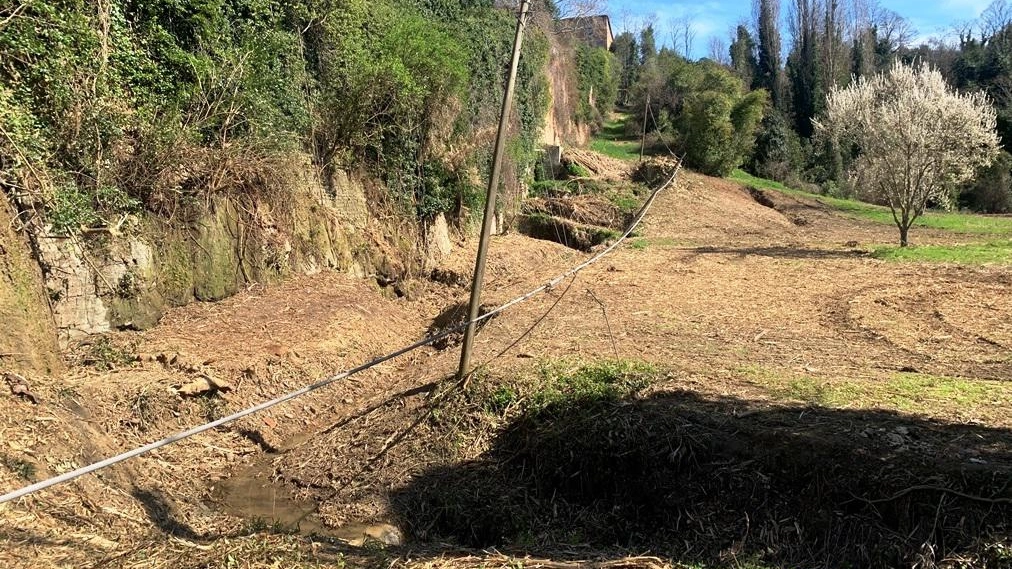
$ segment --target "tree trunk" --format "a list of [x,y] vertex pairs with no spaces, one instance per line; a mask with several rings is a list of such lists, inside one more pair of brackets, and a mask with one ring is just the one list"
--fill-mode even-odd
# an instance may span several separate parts
[[898,224],[900,232],[900,247],[908,247],[908,238],[909,224]]

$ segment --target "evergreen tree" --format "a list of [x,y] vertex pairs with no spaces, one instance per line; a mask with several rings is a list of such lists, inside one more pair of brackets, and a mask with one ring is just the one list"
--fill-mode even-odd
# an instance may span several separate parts
[[779,0],[757,0],[757,25],[759,41],[758,50],[758,72],[753,82],[753,88],[762,88],[769,91],[774,108],[781,110],[785,108],[783,77],[781,70],[781,39],[779,25]]
[[630,90],[637,80],[640,63],[639,58],[639,45],[633,33],[626,31],[615,38],[613,45],[613,50],[621,66],[619,86],[619,102],[624,105],[628,104]]
[[787,71],[790,80],[794,115],[795,129],[802,138],[810,138],[813,132],[811,119],[817,115],[824,100],[824,94],[818,46],[818,23],[815,2],[811,0],[797,0],[795,13],[794,30],[794,44],[788,60]]
[[736,31],[736,36],[729,49],[731,61],[731,66],[735,73],[743,82],[747,86],[751,86],[758,73],[758,64],[756,56],[756,44],[751,34],[745,25],[738,25]]
[[652,24],[648,24],[641,32],[640,37],[640,63],[645,64],[657,56],[657,50],[656,45],[655,32]]

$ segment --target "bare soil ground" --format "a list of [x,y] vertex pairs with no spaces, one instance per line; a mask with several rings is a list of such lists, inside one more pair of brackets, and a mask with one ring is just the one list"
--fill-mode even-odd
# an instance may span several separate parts
[[[703,493],[708,477],[739,481],[751,461],[778,472],[825,469],[862,480],[846,510],[869,524],[914,515],[891,507],[892,494],[920,484],[938,509],[936,535],[973,535],[1012,547],[1007,487],[1012,467],[1012,267],[881,262],[869,256],[868,247],[895,240],[895,228],[845,217],[813,201],[773,194],[774,208],[761,205],[738,184],[685,172],[676,188],[662,194],[634,239],[574,279],[492,320],[479,334],[475,359],[485,377],[506,380],[535,372],[546,361],[644,360],[665,372],[628,414],[661,424],[672,415],[700,430],[683,436],[712,440],[710,470],[694,471],[686,483]],[[449,440],[433,417],[432,398],[445,393],[458,359],[457,350],[427,348],[289,404],[87,478],[0,508],[0,561],[11,567],[281,567],[362,565],[423,567],[508,566],[516,560],[465,548],[499,543],[472,541],[428,525],[398,504],[432,504],[410,493],[430,483],[464,483],[444,471],[461,454],[478,461],[503,441]],[[324,273],[241,294],[227,301],[175,309],[154,331],[113,335],[108,342],[79,348],[82,358],[114,369],[77,365],[61,378],[30,378],[42,405],[0,396],[0,489],[7,491],[236,410],[379,356],[427,334],[435,318],[465,301],[475,244],[466,244],[436,271],[440,281],[414,282],[406,298],[349,276]],[[684,534],[663,538],[639,528],[658,556],[680,562],[732,567],[756,556],[755,543],[794,550],[826,548],[826,537],[802,535],[799,506],[787,498],[793,488],[810,499],[838,495],[773,481],[766,487],[781,498],[747,506],[783,517],[776,528],[723,502],[702,514],[685,506]],[[494,239],[484,300],[493,306],[535,287],[586,258],[585,253],[518,234]],[[602,543],[583,535],[552,551],[535,537],[510,552],[555,560],[539,566],[584,566],[574,560],[621,557],[640,541]],[[955,528],[974,502],[935,490],[931,472],[961,477],[989,491],[983,480],[997,481],[997,489],[975,505],[988,511]],[[341,541],[380,521],[399,525],[409,545],[378,552],[347,547]],[[204,374],[232,385],[227,393],[185,399],[172,391]],[[320,536],[289,535],[256,516],[294,523]],[[919,230],[919,240],[960,241],[958,234]],[[667,561],[643,558],[607,566],[663,566]],[[119,352],[139,355],[139,362],[116,363]],[[771,550],[769,566],[789,566]],[[741,446],[770,449],[760,457]],[[740,536],[728,542],[718,527]]]

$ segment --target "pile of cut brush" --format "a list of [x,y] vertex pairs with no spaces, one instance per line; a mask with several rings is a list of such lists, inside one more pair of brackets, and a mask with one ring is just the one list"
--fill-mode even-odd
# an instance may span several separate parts
[[777,566],[949,566],[1012,567],[1012,438],[1006,430],[967,425],[954,425],[882,411],[859,411],[785,406],[763,408],[735,398],[711,399],[686,391],[644,390],[658,370],[613,364],[544,372],[533,384],[514,378],[495,381],[488,377],[469,394],[455,397],[440,411],[459,449],[474,444],[485,450],[458,462],[432,468],[396,492],[392,500],[405,526],[420,540],[447,540],[464,546],[553,555],[560,550],[633,550],[666,557],[681,563],[725,564],[731,559]]

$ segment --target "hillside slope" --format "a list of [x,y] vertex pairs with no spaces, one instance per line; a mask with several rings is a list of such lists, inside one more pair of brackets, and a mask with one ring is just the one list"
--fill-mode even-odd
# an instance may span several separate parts
[[[912,508],[900,517],[854,498],[889,499],[932,471],[934,486],[997,479],[998,485],[969,489],[1006,501],[1000,482],[1012,472],[1012,359],[1012,269],[1007,265],[893,263],[874,259],[867,248],[893,239],[890,226],[851,218],[804,198],[776,197],[778,210],[759,203],[740,185],[686,172],[675,189],[662,193],[635,238],[575,279],[492,320],[479,334],[475,361],[485,366],[466,396],[440,400],[458,363],[456,349],[422,350],[313,395],[73,484],[0,508],[5,537],[0,556],[10,567],[75,566],[226,567],[228,555],[247,567],[378,565],[471,567],[484,562],[503,567],[514,561],[460,548],[495,546],[520,557],[611,558],[648,551],[675,562],[721,567],[749,558],[766,568],[867,554],[880,564],[904,563],[920,554],[925,534],[939,555],[982,561],[985,545],[1009,543],[1008,506],[914,493],[897,503]],[[418,279],[400,299],[357,278],[326,272],[275,286],[251,289],[219,304],[172,309],[162,324],[145,333],[114,333],[106,344],[81,348],[86,365],[57,380],[31,378],[43,406],[0,397],[3,438],[0,486],[5,490],[231,411],[368,359],[419,338],[436,318],[467,298],[462,282],[448,277],[468,272],[475,244],[467,243],[440,265],[440,282]],[[688,485],[660,496],[600,493],[576,510],[573,493],[555,500],[534,486],[498,487],[503,475],[532,471],[511,459],[552,443],[554,431],[591,455],[599,448],[614,466],[612,435],[634,456],[658,461],[655,451],[635,441],[682,441],[696,458],[643,464]],[[650,385],[620,400],[617,413],[562,398],[557,415],[527,414],[523,385],[609,362],[647,367]],[[512,234],[493,239],[486,302],[495,304],[542,284],[586,257],[562,245]],[[634,515],[597,518],[619,496],[661,503],[686,495],[679,512],[707,523],[677,527],[669,516],[647,517],[657,533],[627,533],[621,544],[593,528],[596,518],[636,527]],[[337,542],[380,522],[397,525],[409,545],[375,554]],[[203,375],[229,382],[232,392],[184,399],[170,391]],[[495,525],[515,495],[543,525],[519,530]],[[287,535],[259,517],[275,516],[320,536]],[[583,520],[580,532],[566,534],[551,524],[553,507],[559,520]],[[587,441],[566,426],[583,424],[587,412],[609,432],[587,426]],[[822,538],[830,514],[840,542]],[[508,433],[530,434],[526,448]],[[923,533],[938,519],[939,538]],[[660,566],[643,558],[623,566]],[[961,238],[939,231],[934,240]],[[486,490],[500,497],[483,503]]]

